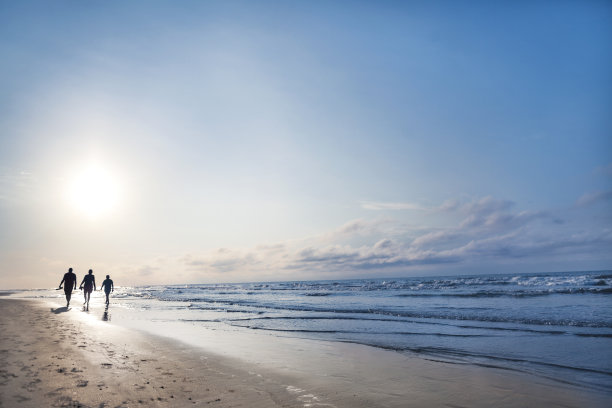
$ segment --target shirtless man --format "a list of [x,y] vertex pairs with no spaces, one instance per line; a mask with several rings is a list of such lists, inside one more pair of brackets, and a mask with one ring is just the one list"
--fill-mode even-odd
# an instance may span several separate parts
[[92,272],[91,268],[88,273],[88,275],[85,275],[80,285],[80,289],[84,289],[84,303],[88,306],[92,290],[96,290],[95,277],[92,273]]
[[109,275],[106,275],[106,279],[102,282],[101,289],[105,289],[104,290],[106,297],[106,303],[108,306],[109,302],[109,295],[111,291],[114,291],[114,288],[113,281],[111,280]]
[[76,284],[77,279],[76,275],[72,272],[73,268],[69,268],[68,272],[64,274],[62,281],[60,282],[59,289],[61,289],[64,283],[64,290],[67,302],[67,307],[69,307],[71,296],[72,290],[76,288],[77,282]]

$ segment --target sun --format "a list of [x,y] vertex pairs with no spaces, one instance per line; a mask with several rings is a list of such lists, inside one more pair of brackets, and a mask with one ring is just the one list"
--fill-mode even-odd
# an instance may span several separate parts
[[92,219],[96,219],[111,212],[117,204],[119,196],[119,191],[118,184],[110,172],[100,165],[88,165],[76,173],[69,184],[68,191],[68,199],[71,205],[82,214]]

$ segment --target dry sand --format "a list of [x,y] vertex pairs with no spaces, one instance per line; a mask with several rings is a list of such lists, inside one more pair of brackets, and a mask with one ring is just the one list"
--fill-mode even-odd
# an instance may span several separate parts
[[175,407],[341,407],[603,407],[608,406],[609,395],[562,384],[526,374],[482,367],[434,362],[356,345],[327,345],[327,355],[308,354],[312,363],[321,370],[306,376],[304,370],[294,370],[289,362],[284,370],[274,370],[240,360],[217,355],[199,348],[84,318],[78,307],[70,309],[51,307],[42,302],[0,298],[0,407],[147,407],[152,406]]

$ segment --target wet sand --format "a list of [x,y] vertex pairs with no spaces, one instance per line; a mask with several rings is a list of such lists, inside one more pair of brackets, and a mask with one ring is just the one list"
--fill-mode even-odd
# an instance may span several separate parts
[[[605,407],[609,401],[609,395],[555,382],[527,374],[470,365],[437,362],[357,345],[293,341],[293,352],[279,343],[278,352],[294,354],[281,369],[217,354],[205,349],[90,319],[77,302],[70,310],[43,302],[1,298],[0,303],[0,407],[167,407],[353,407],[526,407]],[[254,352],[260,346],[253,344]]]

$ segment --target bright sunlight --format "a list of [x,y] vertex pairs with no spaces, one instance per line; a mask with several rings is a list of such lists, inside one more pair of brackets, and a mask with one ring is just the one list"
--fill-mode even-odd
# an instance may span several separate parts
[[82,214],[90,218],[95,219],[107,214],[115,207],[119,197],[119,191],[117,182],[107,170],[98,165],[89,165],[76,174],[68,186],[68,198],[71,204]]

